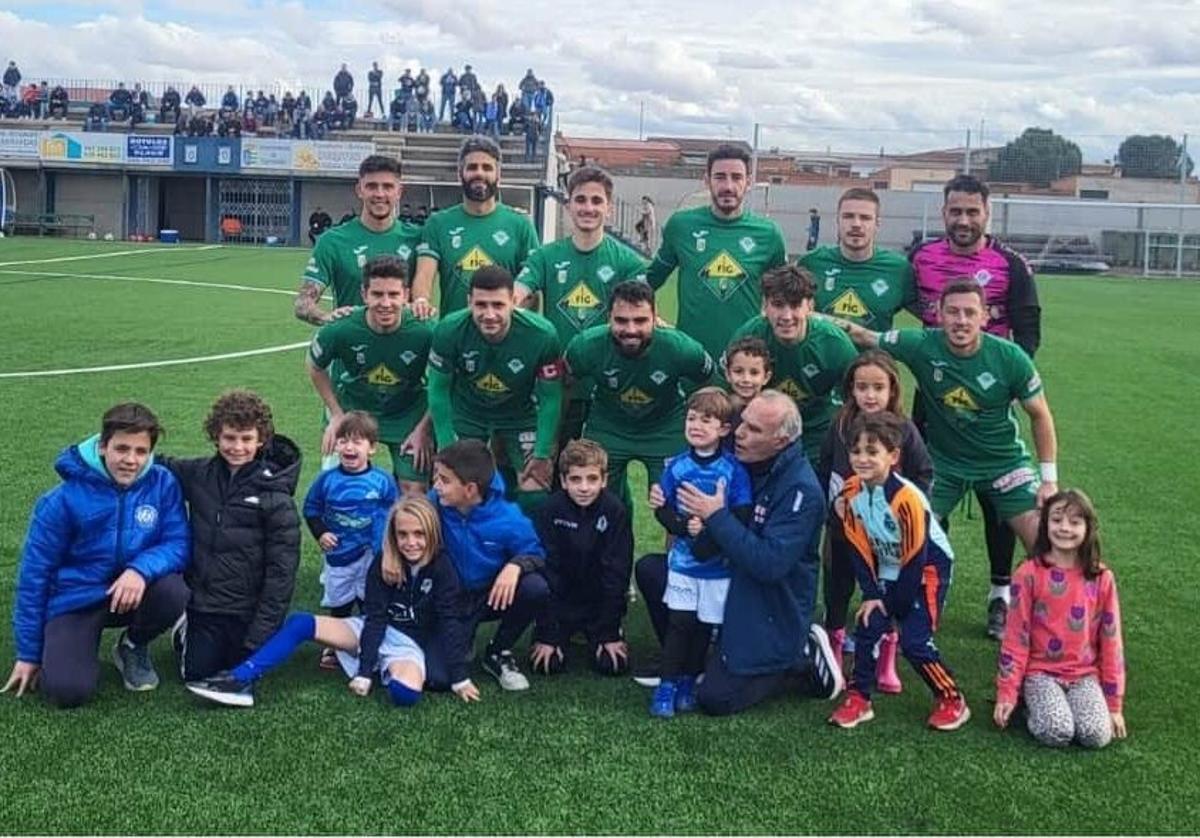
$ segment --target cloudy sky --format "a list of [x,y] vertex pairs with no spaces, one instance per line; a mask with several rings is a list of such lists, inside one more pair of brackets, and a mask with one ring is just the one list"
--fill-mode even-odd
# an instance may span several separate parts
[[350,4],[321,0],[62,0],[8,0],[0,14],[0,41],[28,76],[168,81],[325,84],[342,61],[349,62],[360,86],[373,59],[393,78],[407,66],[428,66],[435,77],[448,66],[471,62],[488,89],[502,81],[511,89],[529,66],[556,91],[558,126],[568,135],[637,137],[642,109],[644,134],[749,137],[759,122],[762,147],[895,152],[962,145],[968,128],[988,144],[1002,143],[1030,125],[1052,128],[1080,143],[1089,162],[1106,159],[1128,133],[1191,133],[1200,148],[1200,4],[1193,0],[1058,0],[844,0],[829,2],[694,0],[627,4],[577,0],[458,0],[363,0]]

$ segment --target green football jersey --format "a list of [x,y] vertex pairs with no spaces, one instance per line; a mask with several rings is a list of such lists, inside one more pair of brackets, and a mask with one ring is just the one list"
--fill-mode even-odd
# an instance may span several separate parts
[[432,214],[425,223],[416,253],[418,257],[429,257],[438,261],[440,311],[443,316],[466,307],[471,278],[475,271],[487,265],[500,265],[516,277],[529,255],[539,246],[537,234],[529,217],[500,202],[487,216],[471,215],[459,204]]
[[1031,359],[1016,343],[985,333],[978,351],[968,358],[952,353],[941,329],[913,329],[892,330],[881,335],[880,347],[908,366],[917,382],[926,417],[925,440],[934,459],[935,469],[946,468],[964,479],[979,480],[993,478],[1012,469],[1028,457],[1014,410],[1013,400],[1025,401],[1042,393],[1042,382]]
[[422,233],[419,227],[398,221],[386,232],[374,232],[364,226],[358,217],[329,229],[319,236],[307,263],[303,280],[332,290],[335,307],[360,306],[363,302],[361,291],[364,267],[371,258],[382,255],[394,255],[408,262],[411,277],[414,255]]
[[761,277],[765,271],[786,263],[786,247],[781,231],[773,220],[744,211],[740,217],[729,220],[718,218],[708,205],[674,213],[663,228],[661,246],[647,273],[648,281],[657,289],[663,285],[672,271],[678,269],[678,328],[700,342],[713,357],[723,352],[733,333],[747,321],[761,313]]
[[612,338],[607,323],[589,329],[572,339],[565,352],[566,365],[573,377],[590,379],[595,385],[592,406],[584,428],[585,435],[621,452],[636,452],[651,456],[663,456],[677,453],[682,443],[686,393],[710,380],[715,367],[712,357],[698,341],[675,329],[655,327],[649,344],[640,355],[632,357],[623,354]]
[[893,318],[899,311],[916,302],[916,286],[910,263],[901,253],[878,248],[869,260],[858,262],[846,259],[837,245],[827,245],[816,248],[799,259],[799,265],[809,270],[816,281],[816,311],[848,320],[876,331],[885,331],[892,328]]
[[759,337],[766,342],[772,360],[773,372],[767,386],[789,395],[799,406],[803,422],[802,442],[806,455],[816,464],[821,445],[834,415],[842,403],[840,392],[847,368],[858,357],[858,351],[845,333],[832,324],[814,317],[808,317],[805,338],[797,343],[787,344],[778,340],[765,317],[759,315],[739,329],[730,342],[748,336]]
[[424,375],[435,325],[433,321],[421,321],[410,315],[404,315],[397,330],[386,333],[376,332],[368,325],[365,307],[319,328],[311,343],[309,357],[314,366],[329,370],[334,361],[338,362],[331,374],[339,403],[344,410],[363,410],[373,415],[379,423],[381,440],[388,442],[401,442],[411,429],[414,417],[419,418],[426,410]]
[[611,288],[623,281],[646,278],[646,262],[637,252],[607,234],[593,250],[585,252],[578,249],[570,237],[545,245],[530,255],[516,280],[534,293],[541,293],[543,300],[543,314],[556,328],[564,344],[585,329],[604,322],[608,311]]
[[560,343],[553,326],[539,314],[521,309],[514,310],[509,331],[497,344],[487,341],[471,318],[469,310],[463,309],[444,317],[435,329],[429,359],[430,367],[453,377],[451,396],[454,412],[474,423],[500,430],[526,429],[532,426],[536,418],[535,383],[540,379],[554,379],[560,376]]

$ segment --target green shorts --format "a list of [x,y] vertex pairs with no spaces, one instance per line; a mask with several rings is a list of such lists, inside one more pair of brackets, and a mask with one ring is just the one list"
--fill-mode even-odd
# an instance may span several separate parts
[[524,468],[527,461],[533,454],[536,441],[536,426],[533,422],[527,427],[511,429],[499,429],[461,417],[455,417],[455,431],[460,439],[479,439],[491,445],[494,437],[497,441],[499,450],[492,452],[497,455],[498,467],[502,467],[504,463],[500,462],[501,456],[512,471],[519,474]]
[[1001,520],[1008,521],[1036,508],[1036,496],[1041,483],[1029,459],[1015,461],[995,471],[996,477],[985,479],[969,479],[956,474],[953,469],[934,462],[934,475],[929,498],[933,513],[944,520],[968,492],[973,491],[988,500],[996,511]]

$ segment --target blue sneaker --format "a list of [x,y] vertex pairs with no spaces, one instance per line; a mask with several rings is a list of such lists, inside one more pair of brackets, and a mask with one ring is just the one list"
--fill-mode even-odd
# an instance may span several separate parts
[[655,690],[649,707],[651,716],[658,718],[671,718],[675,715],[677,690],[676,681],[663,679]]
[[695,695],[696,678],[692,677],[683,677],[677,683],[674,705],[675,713],[690,713],[697,711],[697,703]]

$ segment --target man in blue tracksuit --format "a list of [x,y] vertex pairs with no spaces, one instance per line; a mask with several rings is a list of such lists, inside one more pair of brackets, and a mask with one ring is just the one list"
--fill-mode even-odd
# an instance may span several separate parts
[[168,469],[153,462],[153,450],[161,431],[156,416],[142,404],[128,403],[112,407],[102,418],[101,433],[62,452],[54,465],[64,482],[40,497],[34,509],[20,562],[13,619],[17,661],[3,690],[14,688],[18,696],[39,684],[48,701],[63,707],[80,706],[94,695],[99,677],[97,654],[102,629],[111,626],[126,626],[113,650],[113,658],[128,690],[153,690],[160,681],[149,659],[148,642],[174,624],[183,613],[190,595],[181,575],[190,557],[190,535],[180,485]]
[[478,622],[499,620],[499,625],[481,660],[485,670],[495,677],[505,691],[527,690],[529,685],[517,664],[511,648],[531,624],[542,617],[549,599],[549,586],[542,572],[546,556],[533,526],[517,505],[505,500],[505,487],[485,442],[478,440],[461,440],[438,452],[434,460],[433,487],[429,497],[439,509],[445,548],[457,572],[463,592],[461,617],[471,647]]
[[799,445],[801,421],[794,401],[778,391],[765,391],[745,406],[735,437],[736,456],[750,470],[754,503],[750,523],[744,524],[729,510],[722,488],[710,495],[686,483],[677,490],[677,502],[685,514],[699,517],[727,563],[731,574],[720,640],[696,692],[701,709],[715,716],[740,712],[778,692],[794,674],[806,675],[812,693],[830,699],[843,689],[844,681],[823,629],[812,620],[818,579],[820,532],[825,513],[824,497],[814,471]]

